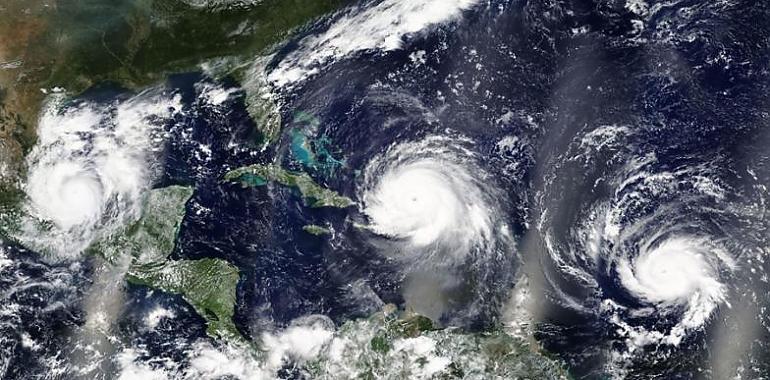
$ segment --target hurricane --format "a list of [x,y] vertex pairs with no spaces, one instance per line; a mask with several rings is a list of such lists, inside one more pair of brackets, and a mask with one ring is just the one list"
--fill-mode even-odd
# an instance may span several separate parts
[[[468,318],[490,318],[489,311],[480,311],[497,303],[492,300],[504,296],[494,285],[515,274],[518,259],[511,229],[503,216],[510,211],[508,203],[498,201],[503,194],[483,165],[472,140],[461,136],[450,137],[430,135],[417,140],[395,143],[386,151],[370,159],[365,168],[357,191],[362,213],[365,217],[364,227],[376,235],[372,242],[381,255],[397,262],[404,279],[404,297],[412,308],[437,319],[458,320]],[[473,295],[469,298],[467,285],[468,279],[476,276],[488,278],[490,282],[471,285]]]
[[720,256],[727,256],[716,252],[721,248],[710,247],[708,242],[701,239],[684,237],[673,237],[654,246],[649,246],[656,243],[647,243],[641,247],[637,257],[633,261],[625,260],[619,262],[617,270],[619,278],[625,289],[635,297],[657,307],[663,313],[678,306],[684,306],[686,310],[682,320],[667,342],[677,344],[683,336],[685,328],[695,328],[700,327],[718,304],[726,301],[726,287],[719,279],[718,272]]
[[[684,163],[680,157],[664,164],[665,158],[655,154],[635,152],[639,137],[626,128],[604,126],[578,137],[566,154],[560,170],[594,164],[604,180],[593,192],[607,197],[589,197],[577,207],[569,206],[573,223],[567,225],[554,223],[566,206],[553,198],[543,205],[544,213],[540,226],[544,233],[544,244],[553,265],[542,269],[558,305],[593,320],[592,324],[607,326],[611,344],[604,370],[618,378],[624,378],[657,360],[670,360],[722,323],[735,323],[730,316],[738,303],[741,310],[746,304],[765,303],[755,295],[747,298],[736,298],[737,294],[754,293],[753,276],[758,270],[750,258],[761,248],[760,242],[746,235],[744,228],[762,223],[757,214],[746,207],[747,199],[737,195],[720,166],[720,154]],[[546,195],[574,179],[552,180],[546,187]],[[618,159],[599,164],[594,160],[608,155]],[[678,357],[684,363],[693,358]]]
[[59,256],[72,257],[79,254],[96,239],[107,235],[113,230],[138,217],[142,196],[150,187],[158,169],[153,156],[163,149],[165,126],[174,114],[181,111],[180,99],[151,90],[146,93],[107,105],[87,101],[71,105],[63,104],[60,95],[53,95],[40,119],[39,140],[27,160],[29,176],[24,188],[28,201],[26,206],[31,217],[23,223],[19,235],[21,239]]
[[702,0],[204,0],[82,1],[28,0],[0,5],[0,52],[0,379],[406,379],[680,380],[770,379],[770,1]]
[[508,233],[504,224],[498,222],[496,206],[492,200],[496,189],[489,189],[484,172],[473,163],[474,157],[472,152],[450,139],[433,136],[419,142],[396,145],[384,155],[376,158],[367,166],[360,197],[363,203],[363,211],[370,220],[370,227],[374,232],[403,242],[419,253],[407,253],[416,256],[415,261],[428,260],[432,263],[439,262],[457,262],[470,255],[495,251],[495,239],[499,236],[504,238]]

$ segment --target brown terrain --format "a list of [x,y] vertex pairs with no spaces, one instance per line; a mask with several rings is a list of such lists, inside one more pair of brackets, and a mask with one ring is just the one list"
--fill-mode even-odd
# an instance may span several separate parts
[[345,4],[347,0],[264,0],[256,7],[230,10],[202,9],[189,6],[177,0],[0,0],[0,204],[9,190],[14,193],[24,175],[23,157],[35,144],[37,121],[48,91],[58,87],[66,89],[68,95],[78,94],[99,82],[115,83],[124,88],[136,90],[162,79],[166,74],[194,70],[201,61],[221,57],[240,57],[248,62],[261,52],[278,42],[294,29]]
[[41,43],[46,30],[46,15],[51,11],[44,1],[26,1],[12,0],[0,6],[0,186],[5,187],[16,182],[23,167],[22,162],[24,151],[30,148],[34,140],[36,122],[44,96],[40,86],[50,72],[50,59],[42,55]]

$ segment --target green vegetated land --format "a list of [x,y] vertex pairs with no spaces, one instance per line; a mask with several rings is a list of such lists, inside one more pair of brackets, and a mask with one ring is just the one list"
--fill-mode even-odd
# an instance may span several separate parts
[[132,87],[151,84],[169,73],[194,69],[207,60],[223,57],[236,56],[250,59],[267,48],[284,40],[291,31],[345,4],[345,0],[264,0],[249,6],[223,7],[194,6],[179,0],[59,0],[50,18],[47,42],[56,46],[60,64],[55,64],[50,73],[47,84],[82,89],[100,81],[110,80]]
[[[272,48],[302,26],[347,4],[350,0],[267,0],[233,7],[192,5],[181,0],[8,0],[0,4],[0,170],[0,211],[4,211],[0,221],[6,230],[18,220],[18,205],[25,199],[18,185],[24,176],[23,158],[35,143],[36,122],[48,89],[63,88],[69,96],[76,96],[85,90],[101,83],[109,83],[136,91],[163,82],[170,74],[201,70],[204,65],[216,65],[215,75],[227,76],[242,83],[250,113],[266,144],[276,138],[280,130],[280,117],[260,86],[256,65]],[[221,260],[173,261],[169,259],[191,189],[171,187],[152,191],[148,196],[142,218],[127,228],[126,233],[96,244],[92,249],[111,261],[128,253],[135,259],[128,276],[129,281],[181,295],[207,320],[209,334],[216,336],[240,336],[232,322],[236,286],[239,276],[237,268]],[[290,181],[310,197],[318,197],[313,205],[342,207],[353,202],[315,186],[309,178],[286,175],[279,180]]]
[[144,285],[167,292],[181,295],[206,321],[208,334],[213,337],[223,338],[227,340],[238,340],[245,341],[236,328],[232,319],[236,302],[236,288],[239,278],[239,272],[237,268],[221,259],[206,258],[198,260],[181,260],[177,261],[169,260],[161,263],[136,265],[132,267],[128,275],[128,281],[135,284]]
[[[251,115],[268,142],[277,136],[281,120],[254,82],[253,63],[296,29],[344,5],[350,0],[264,0],[254,5],[231,8],[194,6],[178,0],[7,0],[0,4],[0,166],[10,174],[0,175],[0,213],[7,204],[18,204],[23,197],[16,187],[4,188],[23,177],[23,155],[34,145],[37,118],[46,94],[40,90],[61,87],[72,97],[99,83],[110,82],[134,91],[163,81],[169,74],[199,70],[201,64],[212,62],[222,67],[217,73],[231,77],[243,85]],[[544,356],[523,342],[499,332],[473,334],[435,328],[430,319],[414,316],[394,318],[385,316],[347,322],[334,335],[347,343],[333,355],[322,356],[306,366],[315,379],[332,379],[342,373],[361,379],[419,376],[436,356],[449,361],[435,378],[564,378],[561,364]],[[222,259],[174,260],[170,258],[192,189],[174,186],[148,192],[142,217],[124,231],[90,248],[110,262],[129,254],[132,260],[127,276],[128,282],[179,295],[205,319],[209,336],[245,342],[233,323],[239,270]],[[296,189],[308,206],[347,208],[355,202],[318,184],[307,174],[288,171],[276,165],[253,165],[228,172],[224,179],[250,186],[262,186],[272,183]],[[431,340],[430,349],[415,354],[409,344],[426,343],[411,341],[422,338]],[[331,232],[323,226],[307,225],[303,229],[310,234],[321,235]]]
[[304,231],[312,235],[319,236],[330,234],[331,234],[331,230],[327,228],[321,226],[315,225],[306,225],[302,227]]
[[23,156],[35,144],[37,119],[46,95],[41,89],[63,88],[72,97],[99,83],[112,83],[125,88],[137,90],[162,82],[169,74],[201,70],[201,66],[213,62],[222,67],[215,71],[217,75],[228,76],[240,82],[246,91],[249,110],[267,145],[277,136],[280,120],[266,99],[253,76],[253,64],[298,28],[351,2],[347,0],[265,0],[246,6],[196,6],[180,0],[6,0],[0,6],[0,165],[6,173],[0,173],[0,191],[23,176]]
[[308,206],[316,208],[325,207],[329,207],[344,208],[352,206],[356,203],[351,199],[319,185],[306,173],[288,171],[277,165],[267,165],[257,164],[235,169],[225,174],[224,179],[228,181],[236,181],[241,183],[246,186],[263,186],[270,182],[297,189]]
[[93,249],[110,261],[116,261],[123,255],[131,255],[132,263],[127,274],[127,280],[131,283],[144,286],[179,295],[186,301],[206,320],[209,336],[245,342],[232,321],[236,300],[236,288],[239,278],[239,269],[222,259],[207,258],[198,260],[172,260],[168,258],[172,252],[182,220],[185,214],[185,206],[192,194],[192,188],[174,186],[165,188],[152,190],[146,198],[142,217],[136,222],[128,227],[124,234],[119,234],[108,240],[98,243]]
[[350,321],[343,324],[335,333],[329,349],[321,353],[319,357],[304,366],[313,379],[408,379],[419,378],[442,379],[523,379],[563,380],[570,379],[563,362],[540,353],[538,348],[519,338],[513,337],[499,330],[475,333],[452,329],[437,328],[431,320],[422,316],[411,314],[398,315],[395,311],[395,306],[387,305],[384,311],[369,318]]

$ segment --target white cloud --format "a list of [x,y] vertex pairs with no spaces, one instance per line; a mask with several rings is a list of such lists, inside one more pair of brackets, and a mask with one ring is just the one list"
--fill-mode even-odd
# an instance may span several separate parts
[[366,50],[378,50],[389,51],[401,48],[404,37],[424,30],[431,26],[451,21],[461,16],[462,12],[474,6],[480,0],[385,0],[374,6],[353,9],[341,17],[325,32],[316,36],[309,36],[300,41],[300,47],[288,55],[269,76],[269,80],[272,84],[281,87],[293,84],[317,73],[322,67],[356,52]]

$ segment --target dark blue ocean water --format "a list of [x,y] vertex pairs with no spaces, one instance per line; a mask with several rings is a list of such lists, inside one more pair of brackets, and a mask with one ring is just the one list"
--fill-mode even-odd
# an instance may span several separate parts
[[[699,168],[729,189],[726,199],[691,198],[692,188],[683,181],[675,195],[625,211],[628,224],[665,209],[664,217],[649,222],[650,233],[664,229],[709,235],[716,240],[729,240],[736,253],[762,246],[769,227],[761,209],[749,217],[738,211],[764,196],[763,186],[770,181],[767,93],[770,76],[770,10],[766,3],[749,1],[717,2],[682,1],[660,5],[648,18],[632,13],[622,1],[491,1],[469,11],[459,22],[406,38],[404,49],[390,52],[362,52],[338,62],[303,84],[281,94],[283,130],[280,140],[263,152],[256,126],[247,113],[242,91],[229,98],[222,107],[209,107],[197,97],[196,84],[206,83],[237,87],[233,80],[216,81],[198,73],[170,76],[167,87],[183,96],[185,112],[169,126],[170,137],[164,159],[164,177],[157,185],[182,184],[195,187],[172,258],[224,258],[241,269],[235,323],[245,335],[254,337],[266,326],[285,326],[297,317],[323,313],[339,323],[376,312],[383,303],[403,304],[404,267],[379,251],[383,239],[353,225],[366,219],[357,209],[309,209],[294,190],[275,185],[247,188],[220,180],[226,171],[248,164],[277,162],[288,169],[307,171],[318,183],[354,199],[366,164],[391,144],[437,135],[461,134],[472,140],[491,185],[506,195],[499,201],[517,242],[510,257],[500,262],[481,263],[465,281],[467,295],[459,297],[440,322],[474,330],[497,325],[509,289],[519,275],[526,274],[537,287],[536,335],[546,350],[567,361],[575,378],[604,379],[609,352],[624,348],[624,339],[599,309],[603,299],[634,309],[645,305],[618,282],[613,260],[600,260],[593,274],[597,288],[563,275],[546,250],[545,229],[559,250],[577,247],[574,232],[592,208],[615,195],[615,184],[631,161],[654,154],[650,173]],[[691,332],[680,346],[650,346],[629,364],[627,378],[713,378],[715,334],[724,328],[767,323],[770,316],[758,312],[745,320],[729,311],[767,305],[768,283],[760,278],[767,265],[759,262],[755,270],[726,277],[737,298],[733,309],[719,309],[705,329]],[[148,346],[151,354],[173,355],[174,347],[164,342],[170,335],[190,342],[205,335],[202,320],[179,298],[131,285],[119,329],[127,338]],[[30,277],[73,276],[69,292],[14,293],[14,301],[29,306],[25,327],[52,352],[65,342],[56,338],[68,325],[85,323],[79,306],[90,275],[86,258],[74,276],[68,269],[38,262],[31,253],[13,253],[21,272]],[[585,159],[574,159],[582,137],[604,126],[622,126],[631,131],[617,147],[593,150]],[[759,329],[750,351],[755,359],[751,377],[769,374],[768,329]],[[159,304],[173,306],[178,316],[154,332],[140,332],[141,317]],[[297,157],[297,132],[315,149],[324,148],[328,165],[307,166],[307,157]],[[674,319],[625,315],[633,325],[666,330],[677,323]],[[82,95],[84,99],[116,99],[128,92],[103,85]],[[329,225],[336,231],[333,236],[312,236],[301,229],[308,224]],[[516,150],[501,150],[497,144],[505,136],[517,136]],[[60,296],[66,298],[66,307],[49,312],[38,302],[54,303]],[[14,360],[11,373],[26,374],[27,360]],[[307,36],[322,31],[328,23],[321,22],[301,32]],[[425,51],[425,64],[414,64],[412,53]],[[364,283],[371,293],[355,292],[349,285]],[[484,307],[469,310],[468,305],[482,298]],[[196,152],[202,143],[211,149],[204,157]],[[573,308],[566,298],[579,300],[584,309]],[[0,281],[3,292],[17,285]],[[282,55],[297,47],[289,43]]]

